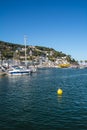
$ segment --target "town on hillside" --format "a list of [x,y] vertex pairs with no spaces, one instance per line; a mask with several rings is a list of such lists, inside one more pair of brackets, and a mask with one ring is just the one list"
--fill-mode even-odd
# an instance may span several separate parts
[[29,65],[33,65],[39,67],[66,67],[77,66],[78,64],[78,62],[73,58],[69,55],[67,55],[62,52],[57,51],[52,48],[45,47],[39,46],[28,46],[27,44],[26,49],[24,45],[16,44],[0,41],[0,64],[24,64],[22,63],[27,62]]
[[83,60],[79,62],[77,61],[69,55],[67,55],[60,51],[60,52],[55,50],[52,48],[45,47],[41,46],[30,46],[28,45],[24,46],[26,45],[15,44],[2,41],[0,41],[0,66],[4,66],[4,67],[8,68],[13,65],[24,66],[26,65],[27,68],[37,68],[48,67],[65,68],[87,68],[87,62],[86,60],[83,65]]

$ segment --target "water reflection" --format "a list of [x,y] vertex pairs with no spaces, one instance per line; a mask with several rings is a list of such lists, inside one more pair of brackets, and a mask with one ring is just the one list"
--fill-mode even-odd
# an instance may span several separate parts
[[62,101],[62,95],[59,95],[57,96],[58,102],[59,103],[63,102]]

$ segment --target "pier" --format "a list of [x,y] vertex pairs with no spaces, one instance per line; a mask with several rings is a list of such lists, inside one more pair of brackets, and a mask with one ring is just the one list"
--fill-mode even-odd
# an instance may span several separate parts
[[6,75],[6,72],[0,72],[0,76],[2,76]]

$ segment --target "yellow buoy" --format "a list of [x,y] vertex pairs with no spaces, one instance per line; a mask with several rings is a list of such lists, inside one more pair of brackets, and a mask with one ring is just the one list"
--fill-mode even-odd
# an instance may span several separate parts
[[63,90],[59,88],[57,91],[58,96],[59,95],[62,95],[63,94]]

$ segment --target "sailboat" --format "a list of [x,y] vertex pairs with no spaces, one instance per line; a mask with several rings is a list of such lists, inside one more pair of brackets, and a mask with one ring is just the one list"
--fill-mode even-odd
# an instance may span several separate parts
[[25,67],[16,66],[12,66],[7,70],[7,74],[10,75],[24,75],[32,73],[31,72],[31,70],[29,69],[27,69],[26,65],[27,67],[27,63],[26,60],[27,62],[26,57],[26,37],[24,37],[25,49]]

